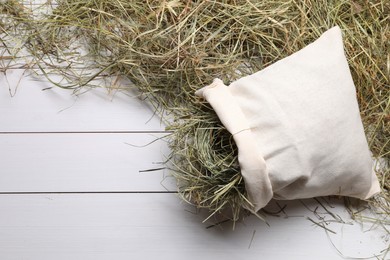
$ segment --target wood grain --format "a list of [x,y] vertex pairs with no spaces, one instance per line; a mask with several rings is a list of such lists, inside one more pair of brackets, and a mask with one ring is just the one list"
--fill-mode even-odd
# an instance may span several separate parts
[[[194,214],[192,209],[182,204],[175,194],[106,194],[102,195],[90,194],[86,195],[18,195],[0,196],[0,256],[1,260],[16,259],[169,259],[299,259],[341,259],[330,241],[337,241],[337,236],[343,236],[348,242],[341,246],[354,246],[354,256],[363,256],[384,246],[379,240],[371,241],[370,247],[362,247],[362,242],[370,242],[352,238],[361,235],[358,230],[345,230],[339,235],[331,234],[329,239],[324,230],[311,224],[304,217],[292,216],[296,213],[303,214],[302,206],[295,202],[290,203],[286,209],[286,214],[291,214],[290,218],[276,217],[269,217],[269,226],[253,217],[248,218],[243,222],[238,224],[233,232],[230,222],[218,227],[206,229],[207,224],[200,224],[206,215],[202,213]],[[372,232],[367,232],[363,237],[369,237]]]
[[165,134],[141,133],[133,133],[127,134],[115,133],[107,134],[97,133],[93,134],[89,133],[79,134],[53,133],[55,134],[0,134],[0,157],[2,170],[0,176],[0,192],[43,192],[52,191],[56,192],[95,191],[156,191],[175,190],[174,180],[170,178],[165,178],[166,172],[162,169],[169,153],[166,142],[163,138]]
[[0,75],[0,132],[16,132],[25,131],[29,132],[76,131],[163,131],[165,127],[147,104],[135,96],[135,93],[127,92],[118,92],[108,93],[106,89],[102,88],[92,90],[87,93],[76,96],[72,95],[72,91],[54,87],[42,78],[38,79],[28,76],[28,72],[17,70],[8,70],[6,75]]

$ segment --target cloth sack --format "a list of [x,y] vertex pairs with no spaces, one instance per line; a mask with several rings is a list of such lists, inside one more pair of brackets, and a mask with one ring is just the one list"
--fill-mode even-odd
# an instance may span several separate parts
[[251,210],[257,211],[265,206],[272,198],[289,200],[331,195],[339,195],[367,199],[380,191],[380,186],[373,169],[373,162],[364,133],[355,92],[355,88],[344,52],[340,27],[334,27],[327,31],[318,39],[301,50],[254,74],[241,78],[227,86],[219,79],[215,79],[213,83],[197,91],[196,94],[209,102],[226,128],[233,136],[238,148],[238,158],[248,197],[252,204]]

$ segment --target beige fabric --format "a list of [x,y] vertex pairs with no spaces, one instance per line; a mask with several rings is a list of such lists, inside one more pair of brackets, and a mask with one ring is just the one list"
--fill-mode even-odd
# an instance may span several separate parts
[[341,32],[337,26],[326,32],[316,41],[292,55],[256,73],[238,80],[226,87],[218,78],[210,85],[199,90],[195,93],[204,98],[210,103],[224,125],[232,134],[238,147],[239,161],[249,199],[254,205],[253,211],[257,211],[266,205],[272,197],[279,199],[293,199],[332,195],[341,195],[366,199],[381,191],[376,175],[372,169],[372,160],[365,136],[360,116],[353,82],[343,48]]

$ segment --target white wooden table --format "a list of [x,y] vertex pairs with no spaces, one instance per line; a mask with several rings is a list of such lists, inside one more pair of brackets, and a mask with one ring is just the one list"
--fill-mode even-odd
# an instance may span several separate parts
[[[205,223],[201,222],[210,214],[205,211],[198,212],[195,208],[182,202],[177,194],[174,180],[164,170],[146,171],[162,167],[161,163],[169,152],[166,142],[162,139],[147,145],[154,140],[165,135],[164,127],[146,104],[129,93],[118,92],[109,94],[103,89],[97,89],[76,97],[69,91],[51,87],[45,80],[31,77],[22,69],[9,69],[0,74],[0,260],[23,259],[43,260],[48,259],[171,259],[342,259],[346,258],[359,259],[381,255],[378,259],[390,259],[390,252],[386,257],[382,253],[390,244],[389,226],[385,227],[372,223],[361,224],[351,219],[342,199],[324,198],[299,201],[273,201],[267,208],[267,212],[279,212],[277,216],[267,215],[268,225],[254,217],[247,217],[232,230],[232,222],[210,227],[220,220],[212,218]],[[362,214],[370,215],[366,209]]]
[[[164,127],[146,104],[138,99],[123,93],[108,95],[104,89],[91,91],[78,97],[72,96],[70,91],[54,88],[44,91],[50,84],[25,75],[23,70],[13,69],[0,76],[0,259],[155,259],[343,259],[341,254],[347,257],[372,257],[388,247],[390,236],[383,228],[373,224],[360,225],[350,219],[342,200],[334,199],[319,199],[325,207],[342,218],[347,224],[340,224],[314,200],[278,202],[279,206],[287,206],[278,216],[266,216],[270,226],[252,216],[237,224],[234,231],[230,222],[206,229],[218,220],[212,219],[206,223],[202,223],[209,212],[197,212],[193,207],[181,202],[177,194],[166,192],[175,190],[175,182],[162,170],[142,172],[149,169],[159,168],[169,152],[165,140],[160,140],[144,147],[140,147],[164,135]],[[317,222],[327,219],[326,226],[329,231],[311,222],[308,217]],[[279,211],[276,202],[272,202],[267,211]],[[319,214],[312,213],[309,209],[316,210]]]

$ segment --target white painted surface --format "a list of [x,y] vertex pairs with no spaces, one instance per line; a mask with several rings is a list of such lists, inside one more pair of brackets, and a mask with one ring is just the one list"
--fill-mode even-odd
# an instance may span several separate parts
[[[48,259],[237,259],[344,259],[338,251],[355,260],[376,255],[389,246],[390,236],[382,226],[371,224],[361,225],[351,219],[342,202],[335,199],[321,201],[336,217],[340,216],[345,224],[339,223],[314,200],[296,201],[278,203],[287,206],[278,216],[267,216],[269,225],[252,216],[237,224],[233,232],[231,222],[210,228],[205,227],[224,219],[211,219],[206,223],[201,222],[208,216],[207,212],[196,213],[192,207],[181,202],[177,195],[162,192],[175,189],[173,179],[164,179],[165,171],[139,172],[145,170],[161,167],[160,163],[169,152],[166,144],[162,139],[142,148],[125,144],[142,146],[163,135],[164,127],[146,104],[140,100],[123,93],[109,95],[101,88],[78,97],[72,96],[70,91],[59,89],[41,90],[52,86],[46,82],[36,80],[23,74],[23,70],[13,69],[7,71],[7,77],[0,75],[0,260],[17,259],[43,260]],[[310,222],[307,217],[325,225],[328,231]],[[274,212],[279,209],[275,201],[266,210]],[[390,254],[382,256],[378,259],[390,259]]]
[[155,116],[153,110],[138,98],[128,93],[115,92],[110,95],[106,89],[95,89],[87,94],[76,96],[72,95],[72,91],[56,88],[46,89],[53,86],[41,77],[40,81],[26,75],[29,73],[17,68],[16,70],[7,70],[6,75],[0,73],[0,132],[29,131],[41,132],[60,131],[157,131],[165,130],[159,118]]
[[[56,192],[77,191],[160,191],[168,188],[175,189],[172,178],[164,180],[164,170],[147,171],[164,167],[162,163],[167,158],[169,152],[166,142],[156,138],[163,138],[163,134],[142,133],[124,134],[111,133],[107,134],[96,133],[90,134],[49,134],[40,133],[36,134],[0,134],[0,157],[1,163],[0,186],[0,192],[41,192],[52,191]],[[151,143],[144,147],[136,147],[131,145],[142,146]]]
[[[269,217],[269,227],[254,217],[248,218],[233,231],[230,224],[223,224],[224,229],[217,227],[206,229],[206,225],[200,223],[207,215],[190,213],[191,208],[184,206],[174,194],[115,194],[51,195],[1,195],[0,200],[0,258],[5,260],[12,259],[308,259],[340,259],[335,246],[352,248],[353,256],[363,257],[379,251],[385,246],[382,239],[370,231],[363,233],[356,224],[352,230],[342,230],[343,225],[329,225],[333,229],[339,232],[338,235],[330,234],[328,238],[325,231],[318,227],[311,225],[301,214],[308,215],[297,201],[289,204],[285,211],[291,218]],[[304,201],[314,209],[313,201]],[[342,242],[338,244],[340,237]]]

